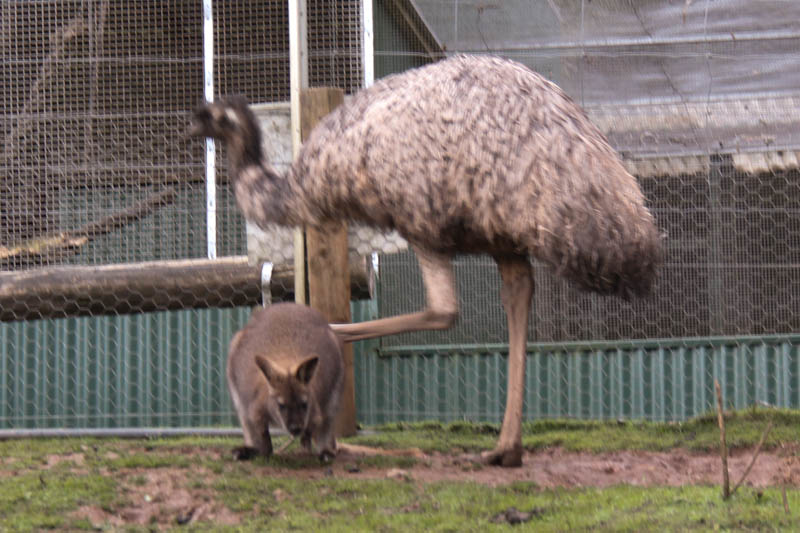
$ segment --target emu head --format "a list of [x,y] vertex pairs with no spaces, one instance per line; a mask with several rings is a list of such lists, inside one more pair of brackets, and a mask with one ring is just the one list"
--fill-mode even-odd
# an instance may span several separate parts
[[189,130],[191,136],[209,137],[223,141],[228,148],[231,161],[237,168],[247,163],[256,163],[260,161],[262,153],[261,144],[261,134],[255,116],[249,108],[246,99],[241,96],[230,96],[217,101],[205,104],[195,111]]

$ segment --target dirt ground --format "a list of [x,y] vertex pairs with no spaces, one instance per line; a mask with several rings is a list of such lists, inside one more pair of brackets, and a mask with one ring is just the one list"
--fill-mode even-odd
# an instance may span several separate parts
[[[677,486],[691,484],[718,484],[721,479],[721,462],[718,454],[701,454],[680,450],[665,452],[625,451],[602,453],[570,452],[559,448],[525,454],[522,468],[476,467],[470,456],[429,455],[401,474],[391,473],[411,481],[425,482],[448,481],[468,481],[495,486],[518,482],[532,482],[543,488],[566,487],[604,487],[622,484],[641,486]],[[786,483],[792,486],[800,486],[800,459],[784,450],[760,453],[744,485],[756,487],[776,486]],[[299,474],[314,478],[321,478],[329,475],[360,478],[378,478],[387,477],[388,470],[372,469],[360,472],[349,472],[348,456],[340,454],[335,464],[328,469],[306,470]],[[753,450],[737,450],[728,458],[731,483],[737,483],[752,457]],[[284,472],[288,475],[298,475],[296,470]]]
[[[603,487],[621,484],[644,486],[675,486],[691,484],[719,484],[721,477],[720,459],[718,455],[675,450],[666,452],[624,451],[600,454],[571,452],[557,448],[525,454],[522,468],[478,467],[468,456],[440,454],[425,456],[409,469],[357,467],[355,455],[341,452],[332,464],[300,469],[260,465],[253,465],[253,475],[315,479],[395,479],[399,482],[424,483],[440,481],[467,481],[495,486],[518,482],[532,482],[542,488],[565,487]],[[75,515],[87,519],[94,524],[161,524],[190,523],[201,520],[213,521],[218,524],[237,524],[239,517],[214,500],[213,495],[206,490],[194,488],[186,481],[186,469],[163,467],[151,469],[130,469],[114,472],[123,489],[136,504],[112,515],[94,506],[81,507]],[[795,450],[774,450],[760,453],[744,485],[755,487],[778,486],[785,483],[791,486],[800,486],[800,461]],[[728,460],[732,485],[739,480],[752,456],[752,450],[736,450]],[[80,470],[81,454],[71,454],[67,457],[54,456],[47,459],[48,467],[69,459]],[[195,450],[195,454],[205,454],[219,460],[223,452],[210,450]],[[193,473],[211,478],[220,475],[194,469]],[[272,494],[277,500],[282,494]]]

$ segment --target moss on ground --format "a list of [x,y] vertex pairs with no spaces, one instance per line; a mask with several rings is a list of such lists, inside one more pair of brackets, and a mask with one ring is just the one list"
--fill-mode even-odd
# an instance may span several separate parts
[[[716,414],[709,414],[685,422],[669,423],[622,421],[546,420],[523,423],[523,444],[527,449],[534,450],[557,446],[573,451],[608,452],[622,450],[664,451],[680,447],[695,451],[713,451],[719,448],[719,433]],[[455,450],[474,452],[492,448],[499,432],[499,425],[463,423],[418,422],[414,423],[395,423],[376,427],[372,432],[347,440],[354,443],[389,448],[417,447],[425,451],[449,452]],[[750,409],[726,414],[726,429],[728,445],[733,449],[754,446],[759,440],[768,422],[772,420],[774,425],[765,444],[765,450],[781,443],[800,439],[800,411],[765,409]]]

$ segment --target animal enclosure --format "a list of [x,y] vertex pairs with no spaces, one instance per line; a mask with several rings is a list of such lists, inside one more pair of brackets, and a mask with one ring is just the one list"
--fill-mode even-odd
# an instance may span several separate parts
[[[679,420],[708,410],[713,405],[713,380],[722,382],[726,403],[739,407],[761,404],[800,408],[800,60],[799,6],[790,0],[691,2],[600,0],[475,1],[471,0],[306,0],[307,85],[340,87],[348,95],[379,78],[459,53],[500,55],[522,63],[559,85],[602,131],[640,183],[659,227],[666,233],[666,258],[652,296],[630,302],[583,293],[536,263],[526,382],[525,417],[636,418]],[[20,291],[21,278],[31,279],[22,306],[0,308],[0,430],[235,426],[224,378],[228,341],[262,297],[261,268],[245,264],[252,234],[233,201],[223,149],[216,148],[216,184],[206,192],[207,147],[183,135],[191,113],[204,96],[204,14],[200,0],[123,4],[106,0],[0,0],[0,271],[0,296]],[[496,268],[489,257],[462,257],[455,264],[461,315],[452,330],[405,334],[356,344],[356,404],[360,423],[431,419],[499,422],[503,409],[507,333]],[[212,3],[214,95],[242,94],[260,110],[268,152],[278,166],[288,164],[289,14],[285,0],[238,1]],[[380,238],[362,244],[358,261],[377,266],[377,282],[369,300],[370,268],[355,276],[353,318],[389,317],[421,308],[425,297],[412,252],[380,253],[374,263],[369,249],[397,251],[397,240]],[[143,261],[207,259],[211,239],[217,257],[234,257],[237,270],[218,270],[201,294],[192,284],[196,263],[186,266],[186,286],[165,293]],[[138,289],[89,300],[64,295],[79,273],[96,286],[108,265],[117,265],[139,281]],[[293,299],[291,271],[275,269],[267,288],[275,299]],[[44,292],[44,274],[60,292]],[[97,268],[65,273],[59,267]]]

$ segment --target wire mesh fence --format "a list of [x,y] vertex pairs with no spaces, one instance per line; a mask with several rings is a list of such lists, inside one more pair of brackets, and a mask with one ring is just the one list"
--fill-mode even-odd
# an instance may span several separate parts
[[[535,289],[530,324],[526,416],[639,417],[680,420],[713,407],[713,380],[719,378],[730,404],[800,406],[800,374],[795,343],[790,337],[753,351],[744,336],[785,335],[797,331],[799,203],[797,154],[798,86],[795,49],[800,35],[785,17],[799,9],[793,2],[704,2],[548,1],[488,3],[468,0],[376,2],[375,23],[393,28],[375,37],[375,69],[378,76],[424,64],[453,53],[496,54],[519,61],[559,84],[580,105],[622,155],[629,170],[637,176],[657,221],[667,236],[667,257],[652,297],[630,302],[582,293],[535,263]],[[372,420],[420,419],[439,411],[449,417],[499,421],[504,394],[503,351],[491,347],[506,342],[505,316],[499,298],[500,281],[493,260],[485,257],[464,257],[456,265],[461,312],[455,327],[446,331],[409,333],[381,339],[374,349],[384,356],[365,372],[364,381],[392,376],[366,392],[372,400],[363,403]],[[422,284],[412,252],[382,257],[377,315],[391,316],[423,306]],[[632,339],[658,339],[655,350],[626,342]],[[714,343],[723,338],[729,340],[722,349]]]
[[[224,368],[230,336],[246,322],[249,310],[261,297],[261,270],[247,265],[246,224],[234,205],[225,164],[219,164],[216,193],[217,255],[230,257],[223,265],[192,262],[207,255],[206,224],[205,150],[202,142],[185,135],[191,113],[203,100],[203,9],[197,0],[133,3],[104,0],[1,0],[0,7],[0,129],[0,265],[3,295],[0,347],[4,388],[0,402],[0,428],[184,426],[231,424],[235,420],[226,389]],[[284,0],[213,2],[215,94],[243,94],[253,104],[281,104],[289,99],[289,64],[288,5]],[[308,50],[312,85],[336,85],[352,92],[362,85],[360,3],[308,1]],[[286,268],[273,272],[270,290],[274,298],[293,299],[292,272]],[[185,261],[184,282],[176,274]],[[96,267],[71,271],[61,267]],[[81,318],[50,318],[85,314]]]
[[[753,3],[739,0],[682,2],[574,1],[376,0],[371,3],[375,77],[380,77],[435,61],[452,53],[496,54],[519,61],[557,83],[586,110],[639,179],[660,227],[667,233],[667,258],[653,296],[632,303],[581,293],[536,263],[526,404],[526,416],[635,417],[681,419],[710,407],[709,384],[718,377],[737,406],[759,403],[800,407],[800,366],[793,334],[800,324],[800,197],[798,169],[800,108],[797,19],[800,7],[790,0]],[[0,0],[0,268],[4,275],[33,273],[61,266],[95,266],[206,257],[205,156],[202,143],[184,136],[189,114],[203,99],[203,19],[198,0],[128,3],[105,0]],[[141,314],[154,291],[118,295],[132,315],[22,321],[0,324],[0,427],[107,427],[213,425],[233,423],[223,372],[229,336],[246,321],[247,309],[174,311]],[[461,313],[455,328],[442,332],[408,333],[357,346],[358,419],[367,422],[425,418],[499,420],[504,398],[506,327],[495,264],[486,257],[458,258],[456,267]],[[214,86],[218,95],[239,93],[261,107],[268,152],[279,170],[288,164],[287,148],[279,149],[289,95],[288,9],[285,0],[248,1],[214,2]],[[355,0],[307,0],[309,86],[337,86],[352,94],[364,84],[362,3]],[[353,306],[358,317],[390,316],[419,309],[425,300],[413,253],[381,254],[376,301]],[[216,208],[218,255],[244,256],[253,238],[235,205],[224,164],[219,164]],[[245,289],[224,286],[216,306],[231,307],[250,297]],[[360,256],[375,248],[397,250],[398,242],[370,236],[361,239]],[[86,314],[103,314],[104,302],[82,303]],[[279,293],[292,298],[289,281]]]

